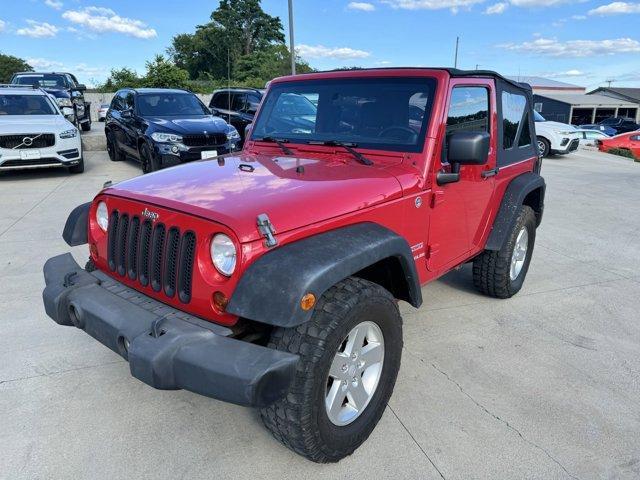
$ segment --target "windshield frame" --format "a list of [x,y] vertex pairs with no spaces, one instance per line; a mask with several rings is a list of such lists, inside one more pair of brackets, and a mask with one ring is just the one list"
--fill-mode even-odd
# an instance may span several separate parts
[[312,138],[305,138],[294,135],[283,135],[277,132],[273,134],[278,138],[292,144],[319,144],[316,142],[331,141],[336,141],[348,144],[357,144],[356,148],[375,151],[383,151],[403,153],[421,153],[424,149],[427,133],[433,120],[433,115],[439,81],[436,76],[429,75],[411,76],[394,76],[382,75],[375,76],[332,77],[311,79],[299,79],[276,82],[271,84],[261,104],[260,109],[253,123],[250,140],[259,141],[264,136],[270,136],[270,134],[258,134],[261,119],[266,115],[270,115],[278,100],[269,101],[275,95],[292,94],[305,95],[300,90],[316,88],[329,84],[357,84],[368,83],[408,85],[414,85],[426,88],[427,100],[420,130],[417,134],[417,138],[415,144],[393,142],[389,143],[377,142],[367,142],[364,136],[362,140],[355,137],[349,138],[324,138],[324,134],[316,135]]
[[[187,117],[200,116],[202,117],[211,115],[210,109],[202,102],[198,96],[191,92],[183,91],[185,92],[150,92],[138,93],[136,96],[135,107],[137,114],[143,117]],[[158,95],[182,95],[194,97],[203,109],[205,111],[201,114],[197,113],[191,113],[187,114],[183,113],[158,115],[150,113],[143,113],[141,109],[141,103],[140,98],[148,96],[155,96]]]
[[[26,73],[17,74],[12,81],[13,84],[24,86],[29,86],[34,84],[34,82],[28,83],[20,83],[20,79],[34,78],[38,83],[40,88],[64,90],[69,89],[71,86],[69,80],[65,74],[53,73],[43,73],[32,72]],[[49,86],[42,84],[38,78],[39,78],[44,82],[47,78],[52,79],[56,79],[61,78],[63,82],[63,86]]]

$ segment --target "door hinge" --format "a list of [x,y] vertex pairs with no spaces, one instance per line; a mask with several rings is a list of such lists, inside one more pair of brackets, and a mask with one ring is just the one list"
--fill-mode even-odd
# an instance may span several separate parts
[[264,245],[269,248],[276,246],[278,244],[277,240],[275,236],[276,231],[271,222],[267,214],[259,214],[257,217],[257,226],[259,231],[265,239]]
[[431,200],[431,208],[435,208],[435,207],[443,202],[444,202],[444,193],[446,193],[442,190],[437,190],[432,193]]

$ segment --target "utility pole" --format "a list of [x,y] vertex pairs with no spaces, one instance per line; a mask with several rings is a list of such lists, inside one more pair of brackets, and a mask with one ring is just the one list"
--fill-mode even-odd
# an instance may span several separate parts
[[604,81],[607,83],[607,87],[610,88],[612,83],[616,80],[614,79],[608,79]]
[[458,58],[458,57],[459,37],[457,35],[456,40],[455,52],[454,63],[454,68],[457,68]]
[[293,10],[293,0],[288,0],[289,27],[289,32],[291,63],[291,74],[294,75],[296,74],[295,45],[294,40]]

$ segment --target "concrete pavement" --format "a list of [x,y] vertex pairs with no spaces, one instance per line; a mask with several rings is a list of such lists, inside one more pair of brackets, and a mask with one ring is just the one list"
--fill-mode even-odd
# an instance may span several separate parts
[[[41,305],[42,265],[48,257],[69,250],[59,235],[69,210],[93,197],[105,181],[128,178],[141,172],[134,162],[110,162],[104,152],[86,152],[86,172],[80,176],[53,170],[8,173],[0,176],[0,253],[2,305],[0,320],[0,479],[230,478],[324,478],[490,479],[640,478],[640,284],[640,164],[618,157],[582,151],[569,156],[546,159],[542,170],[548,184],[545,217],[536,240],[536,249],[524,288],[514,299],[499,301],[475,293],[467,266],[422,289],[425,305],[417,311],[403,303],[405,348],[399,379],[387,411],[369,440],[352,456],[335,465],[314,465],[279,445],[260,424],[256,412],[184,392],[159,392],[130,377],[127,363],[78,329],[58,327],[46,316]],[[72,249],[78,261],[86,260],[86,247]]]

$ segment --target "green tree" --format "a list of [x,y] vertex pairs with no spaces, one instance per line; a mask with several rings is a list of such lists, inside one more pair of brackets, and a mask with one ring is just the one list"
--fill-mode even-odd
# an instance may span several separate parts
[[143,79],[139,77],[136,72],[128,68],[125,67],[120,69],[112,69],[108,78],[104,84],[98,86],[98,89],[103,91],[114,92],[122,88],[134,88],[142,86],[143,82]]
[[248,55],[259,49],[264,48],[275,42],[284,43],[283,25],[279,18],[268,15],[261,7],[260,0],[222,0],[218,8],[212,13],[211,18],[215,25],[221,27],[226,33],[234,52],[234,56]]
[[32,67],[22,59],[14,56],[9,55],[5,55],[0,53],[0,83],[6,83],[10,82],[12,75],[17,72],[26,71],[33,71]]
[[188,88],[189,76],[187,71],[177,66],[172,62],[161,55],[156,55],[154,60],[146,63],[146,74],[143,80],[144,86],[158,88]]
[[[243,82],[255,83],[259,83],[258,87],[263,87],[266,82],[276,77],[287,75],[291,73],[290,58],[290,53],[286,46],[282,44],[276,44],[243,56],[237,62],[234,71],[236,80]],[[298,58],[296,62],[296,69],[297,73],[306,73],[314,71],[308,64]]]

